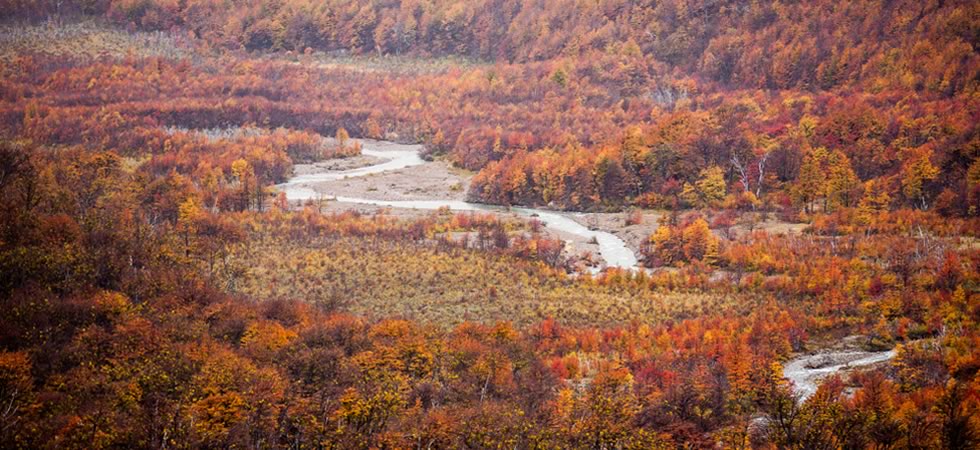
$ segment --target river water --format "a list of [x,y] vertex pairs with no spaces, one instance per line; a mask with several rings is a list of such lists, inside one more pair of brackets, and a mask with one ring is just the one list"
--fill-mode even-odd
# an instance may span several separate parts
[[335,171],[328,170],[295,176],[285,183],[280,184],[275,187],[284,193],[289,201],[304,201],[322,196],[335,199],[339,202],[397,208],[428,210],[435,210],[446,207],[456,211],[486,211],[513,212],[524,217],[533,217],[541,221],[547,228],[581,237],[587,240],[595,239],[599,247],[599,256],[603,258],[607,266],[636,270],[638,262],[635,254],[622,239],[611,233],[597,230],[592,230],[572,218],[579,214],[531,208],[514,207],[508,208],[501,206],[467,202],[459,200],[403,200],[395,201],[376,199],[336,196],[328,192],[314,190],[316,183],[375,174],[417,166],[426,163],[419,155],[421,145],[410,145],[381,141],[362,140],[362,154],[382,159],[381,163],[349,170]]

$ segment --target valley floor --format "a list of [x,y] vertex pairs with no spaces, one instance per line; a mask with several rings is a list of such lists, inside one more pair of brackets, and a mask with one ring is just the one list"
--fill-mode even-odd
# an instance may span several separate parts
[[[440,159],[400,169],[374,174],[310,183],[310,188],[323,195],[321,211],[329,213],[353,210],[363,213],[384,212],[398,218],[416,218],[431,214],[431,210],[421,208],[415,209],[336,201],[334,197],[341,197],[399,202],[424,201],[465,201],[472,174]],[[639,210],[639,220],[630,221],[630,212],[603,213],[595,212],[569,213],[565,215],[590,229],[610,233],[621,239],[634,254],[641,255],[641,249],[669,212],[660,210]],[[384,159],[368,155],[323,161],[310,164],[297,164],[294,171],[296,175],[339,172],[378,164]],[[573,233],[547,228],[546,234],[566,241],[566,255],[573,260],[596,260],[602,266],[598,245],[595,241]],[[776,233],[800,233],[806,225],[768,220],[756,224],[755,229]],[[389,142],[364,140],[365,148],[396,149],[401,145]],[[731,233],[743,233],[748,231],[743,224],[732,227]],[[519,214],[511,212],[493,212],[503,217],[520,218]]]

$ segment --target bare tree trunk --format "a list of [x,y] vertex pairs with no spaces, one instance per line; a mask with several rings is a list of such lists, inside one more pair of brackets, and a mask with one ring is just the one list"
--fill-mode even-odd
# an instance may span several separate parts
[[763,187],[765,168],[768,159],[771,153],[767,152],[762,156],[758,162],[758,178],[756,190],[755,194],[757,198],[761,196],[761,191]]

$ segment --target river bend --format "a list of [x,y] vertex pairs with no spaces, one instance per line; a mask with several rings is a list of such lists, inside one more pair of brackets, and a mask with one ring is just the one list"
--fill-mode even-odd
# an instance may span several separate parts
[[595,239],[599,247],[599,255],[608,267],[635,269],[638,262],[635,253],[617,236],[608,232],[590,229],[572,218],[578,214],[532,208],[514,207],[508,208],[501,206],[468,202],[461,200],[428,199],[412,200],[387,200],[339,196],[314,189],[318,183],[376,174],[418,166],[427,163],[419,155],[422,146],[379,141],[362,140],[362,154],[383,160],[379,163],[348,170],[325,170],[295,176],[286,182],[276,186],[291,201],[304,201],[322,196],[335,199],[339,202],[397,208],[429,210],[435,210],[446,207],[456,211],[488,211],[513,212],[526,217],[533,217],[541,221],[546,228],[578,236],[587,240]]

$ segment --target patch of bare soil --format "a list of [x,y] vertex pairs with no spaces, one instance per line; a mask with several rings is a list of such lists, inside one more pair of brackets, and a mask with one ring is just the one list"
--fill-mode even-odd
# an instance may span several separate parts
[[[318,182],[313,188],[317,191],[340,197],[363,198],[390,201],[421,200],[464,200],[469,181],[469,175],[462,171],[451,168],[447,162],[435,161],[416,166],[375,174],[330,181]],[[311,164],[300,169],[298,165],[296,170],[315,171]]]
[[[752,229],[764,231],[771,234],[784,234],[788,235],[795,234],[801,234],[808,224],[802,223],[792,223],[775,220],[767,220],[754,224]],[[732,230],[739,234],[747,233],[750,231],[748,226],[743,225],[736,225]]]
[[572,216],[575,220],[590,228],[611,233],[623,240],[629,248],[639,255],[639,250],[659,226],[659,221],[666,213],[662,211],[645,210],[639,212],[638,220],[633,216],[631,221],[631,214],[627,212],[611,213],[589,213],[577,214]]

